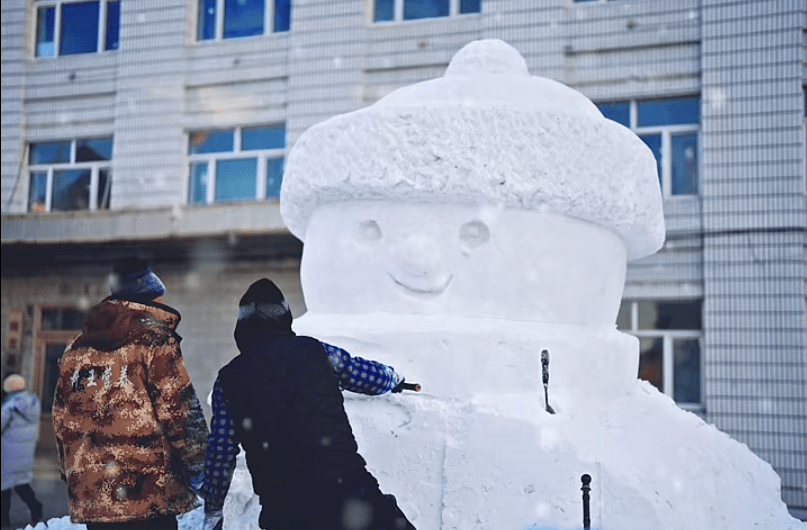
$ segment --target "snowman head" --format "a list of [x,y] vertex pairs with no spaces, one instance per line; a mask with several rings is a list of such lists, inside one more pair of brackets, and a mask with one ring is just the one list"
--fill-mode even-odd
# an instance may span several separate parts
[[[444,312],[561,321],[611,321],[619,302],[626,260],[654,253],[663,243],[664,228],[655,159],[644,143],[629,130],[606,119],[584,95],[549,79],[529,76],[523,58],[510,46],[498,40],[472,42],[455,55],[444,77],[400,89],[366,109],[332,118],[307,130],[296,143],[290,155],[281,192],[281,212],[291,231],[305,242],[302,269],[303,288],[309,310],[346,312],[385,311],[434,314]],[[580,300],[562,308],[560,284],[579,293],[565,296]],[[603,303],[586,304],[593,297]]]
[[553,213],[506,209],[492,205],[381,200],[334,201],[315,208],[309,223],[300,276],[309,311],[337,313],[365,313],[376,312],[492,318],[587,324],[610,324],[614,323],[625,276],[625,246],[617,235],[594,224]]

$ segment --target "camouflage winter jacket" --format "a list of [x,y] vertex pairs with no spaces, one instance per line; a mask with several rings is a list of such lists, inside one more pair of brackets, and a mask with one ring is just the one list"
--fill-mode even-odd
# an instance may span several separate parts
[[83,332],[67,347],[61,360],[53,407],[53,418],[61,474],[67,484],[71,521],[78,523],[94,522],[105,523],[143,521],[157,516],[183,513],[192,510],[197,496],[189,486],[203,473],[207,428],[199,402],[183,363],[179,343],[181,338],[174,332],[181,317],[174,309],[158,303],[144,304],[108,298],[90,310],[83,324]]

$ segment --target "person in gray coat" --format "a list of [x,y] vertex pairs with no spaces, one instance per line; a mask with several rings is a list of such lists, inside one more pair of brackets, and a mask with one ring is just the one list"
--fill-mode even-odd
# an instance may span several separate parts
[[36,395],[25,390],[25,381],[22,376],[14,374],[7,377],[3,382],[3,391],[7,394],[2,403],[2,467],[0,474],[2,485],[2,527],[10,526],[10,509],[12,488],[27,505],[30,512],[32,527],[42,520],[43,506],[36,497],[30,484],[33,478],[34,457],[38,433],[41,408],[39,400]]

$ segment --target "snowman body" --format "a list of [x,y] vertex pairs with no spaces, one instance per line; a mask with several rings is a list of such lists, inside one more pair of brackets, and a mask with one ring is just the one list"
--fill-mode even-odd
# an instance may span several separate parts
[[[308,130],[291,151],[281,193],[281,211],[292,232],[305,242],[300,276],[308,312],[294,322],[295,331],[346,348],[351,354],[383,362],[423,388],[423,392],[369,397],[346,394],[345,403],[361,452],[384,491],[396,495],[403,510],[419,530],[575,528],[582,522],[580,475],[592,475],[592,526],[613,529],[799,529],[778,496],[779,479],[771,468],[748,450],[638,379],[639,340],[615,330],[627,262],[656,252],[664,241],[664,224],[654,156],[632,132],[605,119],[586,97],[553,81],[529,76],[523,58],[502,41],[478,41],[458,51],[443,78],[398,90],[369,108],[331,119]],[[555,414],[547,412],[541,351],[550,355],[548,397]]]

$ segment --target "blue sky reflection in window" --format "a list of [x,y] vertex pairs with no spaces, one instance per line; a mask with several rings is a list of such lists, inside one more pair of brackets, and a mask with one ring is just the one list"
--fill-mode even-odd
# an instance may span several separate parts
[[98,37],[99,2],[87,2],[85,3],[66,3],[61,6],[61,24],[60,55],[88,53],[97,51]]

